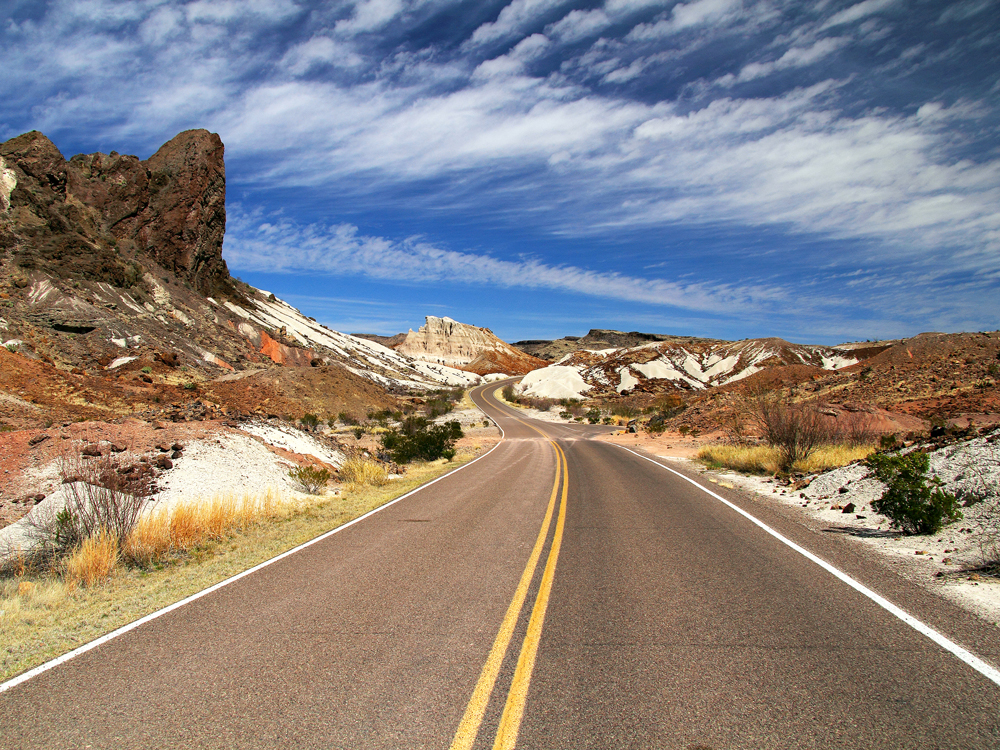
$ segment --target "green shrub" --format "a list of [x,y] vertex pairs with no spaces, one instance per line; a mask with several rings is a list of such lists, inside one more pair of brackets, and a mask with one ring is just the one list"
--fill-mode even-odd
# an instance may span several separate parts
[[144,366],[141,370],[142,373],[148,374],[152,373],[152,367],[148,366]]
[[596,407],[592,407],[585,415],[588,420],[589,424],[596,424],[600,421],[601,417],[600,409]]
[[317,415],[310,413],[305,413],[299,421],[302,426],[311,431],[316,429],[320,422],[320,421]]
[[380,436],[383,449],[389,453],[393,461],[402,464],[418,459],[430,461],[443,457],[449,460],[455,456],[454,444],[463,434],[459,422],[451,421],[443,425],[432,424],[424,417],[407,417],[402,423],[399,429],[394,429]]
[[940,488],[940,481],[936,478],[931,479],[932,486],[927,486],[928,456],[920,451],[902,455],[875,454],[868,457],[865,462],[871,469],[876,478],[885,484],[886,488],[881,498],[870,503],[874,510],[890,519],[892,526],[911,534],[932,534],[937,532],[946,524],[962,518],[957,499]]
[[314,495],[319,493],[326,485],[329,481],[331,477],[330,471],[324,468],[322,469],[311,466],[299,466],[290,469],[288,475],[299,488],[308,494]]

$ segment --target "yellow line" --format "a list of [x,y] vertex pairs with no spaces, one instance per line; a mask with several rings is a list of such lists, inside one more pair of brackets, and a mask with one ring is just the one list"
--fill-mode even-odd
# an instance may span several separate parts
[[558,491],[563,464],[559,459],[559,450],[557,446],[557,471],[547,510],[536,542],[500,628],[451,745],[451,750],[467,750],[473,746],[498,675],[506,654],[550,527]]
[[566,516],[568,487],[568,468],[565,455],[560,447],[553,442],[563,467],[564,477],[559,515],[550,551],[519,658],[494,745],[494,750],[513,750],[521,725],[531,679],[540,641],[562,539]]

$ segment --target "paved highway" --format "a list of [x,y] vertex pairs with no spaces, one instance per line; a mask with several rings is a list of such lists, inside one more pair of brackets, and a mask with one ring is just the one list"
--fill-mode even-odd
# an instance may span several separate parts
[[723,501],[646,457],[589,438],[605,428],[533,422],[491,398],[496,385],[478,389],[473,397],[500,424],[507,438],[487,456],[336,534],[0,693],[0,747],[7,748],[775,748],[1000,748],[1000,686],[986,673],[967,663],[738,511],[744,509],[794,544],[810,551],[993,665],[1000,664],[1000,632],[901,578],[833,535],[812,534],[786,514],[732,492]]

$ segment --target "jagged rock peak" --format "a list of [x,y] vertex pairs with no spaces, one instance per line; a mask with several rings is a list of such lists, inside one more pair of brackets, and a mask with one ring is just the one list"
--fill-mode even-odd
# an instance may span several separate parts
[[205,295],[237,297],[221,253],[226,221],[224,147],[218,135],[202,129],[181,132],[145,161],[115,152],[78,155],[66,161],[59,149],[43,134],[33,130],[0,144],[0,197],[7,193],[4,209],[9,216],[0,249],[13,248],[17,264],[26,269],[37,268],[61,277],[105,281],[120,287],[134,286],[142,276],[143,261],[146,257]]

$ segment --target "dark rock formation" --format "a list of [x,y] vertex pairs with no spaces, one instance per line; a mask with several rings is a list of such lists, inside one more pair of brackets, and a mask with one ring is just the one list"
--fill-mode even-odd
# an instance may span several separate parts
[[150,259],[202,294],[238,298],[221,253],[225,224],[225,184],[224,147],[219,136],[204,130],[190,130],[177,135],[146,161],[114,152],[75,156],[68,162],[50,140],[35,130],[0,144],[0,156],[15,179],[4,228],[0,228],[0,249],[12,249],[20,268],[37,269],[62,277],[107,282],[119,288],[142,287],[144,260]]

